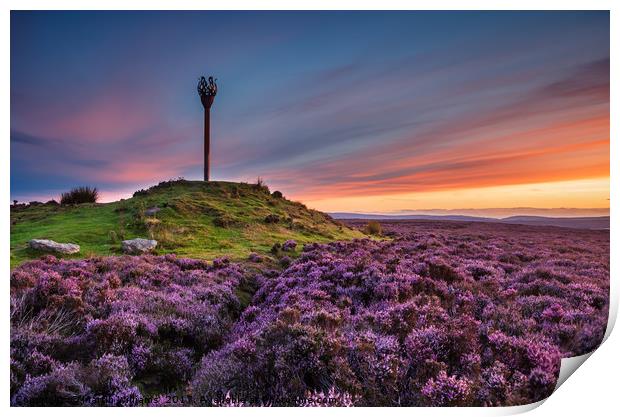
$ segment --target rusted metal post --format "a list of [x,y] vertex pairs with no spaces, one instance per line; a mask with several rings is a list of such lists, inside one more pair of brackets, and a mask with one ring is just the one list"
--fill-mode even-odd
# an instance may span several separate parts
[[208,83],[203,75],[200,79],[197,89],[204,109],[204,181],[209,181],[210,175],[210,109],[214,101],[215,96],[217,93],[217,85],[214,78],[211,75],[208,79]]
[[210,108],[205,106],[204,111],[204,181],[209,181],[210,173]]

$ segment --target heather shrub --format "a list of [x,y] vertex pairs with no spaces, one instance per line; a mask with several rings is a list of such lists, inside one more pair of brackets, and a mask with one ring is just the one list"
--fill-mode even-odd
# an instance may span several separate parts
[[437,263],[435,262],[428,265],[428,273],[430,277],[436,280],[442,280],[451,283],[460,279],[458,274],[451,266],[441,263]]
[[78,364],[73,363],[65,366],[59,366],[51,372],[40,376],[32,377],[28,374],[11,399],[11,405],[16,406],[67,406],[71,405],[75,406],[84,404],[84,399],[90,397],[90,390],[81,380],[81,370]]
[[239,339],[224,348],[205,357],[192,383],[192,391],[209,400],[221,400],[228,392],[232,397],[249,405],[267,404],[274,405],[294,405],[305,398],[308,390],[322,392],[328,389],[335,379],[346,385],[348,375],[342,373],[336,361],[339,344],[333,341],[323,332],[313,327],[290,323],[284,318],[268,325],[251,337]]
[[61,194],[61,200],[60,204],[65,205],[79,204],[88,203],[96,203],[99,197],[97,188],[85,186],[74,188],[67,192]]
[[251,262],[260,263],[263,261],[263,257],[258,254],[254,252],[251,252],[248,258]]
[[[12,402],[21,405],[44,403],[49,396],[56,396],[61,403],[99,401],[110,396],[114,405],[129,405],[139,394],[137,383],[165,393],[186,385],[202,355],[221,345],[243,308],[239,297],[247,286],[244,269],[222,258],[209,264],[203,261],[181,259],[171,255],[159,257],[147,255],[139,257],[114,257],[83,260],[60,260],[50,256],[21,266],[12,272],[11,313]],[[70,399],[56,394],[67,391]]]
[[442,369],[436,377],[428,380],[422,389],[422,395],[426,400],[426,405],[437,406],[463,406],[469,404],[469,398],[472,390],[470,381],[464,378],[460,378],[453,376],[449,376]]
[[[210,262],[166,256],[115,257],[68,261],[49,256],[20,266],[11,272],[11,402],[15,405],[45,404],[51,396],[63,404],[95,405],[104,398],[112,398],[111,405],[134,405],[142,390],[156,399],[152,405],[171,405],[163,393],[189,393],[213,405],[305,405],[331,401],[327,405],[385,406],[498,406],[526,404],[543,399],[554,390],[561,358],[588,353],[600,343],[606,328],[609,302],[609,242],[606,233],[512,227],[441,223],[389,223],[382,226],[395,237],[388,241],[362,240],[305,245],[296,260],[282,255],[279,270],[252,263],[249,270],[223,257]],[[272,248],[279,258],[292,244],[285,242]],[[259,262],[253,253],[248,260]]]
[[286,256],[282,256],[284,257],[280,258],[279,262],[282,267],[285,268],[289,267],[292,261],[290,257]]
[[[523,256],[540,260],[528,267],[537,272],[535,277],[520,266],[513,270],[503,269],[501,258],[506,259],[495,238],[484,235],[457,237],[436,232],[412,235],[404,227],[394,242],[375,242],[368,240],[305,245],[300,257],[278,275],[264,278],[250,307],[235,326],[229,346],[243,346],[252,354],[247,362],[224,346],[203,362],[192,383],[195,392],[213,396],[244,386],[234,394],[239,402],[248,405],[286,397],[299,404],[299,392],[342,392],[355,405],[515,405],[537,401],[551,394],[558,376],[560,359],[583,351],[585,337],[589,337],[591,347],[600,342],[605,327],[607,299],[594,293],[608,294],[608,270],[604,249],[593,259],[601,268],[595,271],[582,259],[583,271],[578,271],[579,263],[562,262],[572,267],[559,271],[557,251],[546,250],[545,236],[537,236],[539,246],[516,246]],[[252,383],[263,377],[250,368],[257,362],[261,368],[270,369],[272,361],[260,362],[293,349],[299,354],[293,337],[288,336],[282,341],[260,344],[260,338],[276,325],[320,330],[328,337],[323,342],[330,348],[321,372],[287,366],[287,374],[267,373],[275,381],[296,381],[273,392],[263,384],[252,390]],[[310,350],[295,358],[295,363],[316,363]],[[585,329],[599,328],[597,336],[587,329],[588,336],[578,337]],[[258,400],[244,394],[268,392]],[[546,286],[538,282],[540,276],[547,276]],[[249,339],[244,334],[256,335]]]
[[287,252],[293,252],[295,249],[297,245],[297,242],[294,240],[286,240],[282,245],[281,250]]

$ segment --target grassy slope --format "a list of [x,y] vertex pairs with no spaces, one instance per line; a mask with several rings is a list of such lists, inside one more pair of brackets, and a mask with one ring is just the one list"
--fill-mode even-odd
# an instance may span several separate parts
[[[54,206],[36,206],[11,211],[11,267],[41,255],[27,248],[27,241],[34,238],[46,238],[61,242],[78,243],[81,247],[81,253],[72,257],[120,254],[120,240],[138,237],[153,238],[159,241],[157,253],[175,253],[181,256],[210,259],[225,255],[233,259],[243,259],[251,252],[268,253],[274,243],[294,238],[299,244],[362,237],[362,233],[340,225],[321,212],[308,209],[300,203],[272,197],[266,189],[250,184],[223,182],[178,181],[160,184],[133,198],[106,204],[86,204],[72,207]],[[144,209],[155,206],[162,208],[155,216],[144,216]],[[278,215],[281,219],[278,224],[266,224],[265,217],[270,214]]]

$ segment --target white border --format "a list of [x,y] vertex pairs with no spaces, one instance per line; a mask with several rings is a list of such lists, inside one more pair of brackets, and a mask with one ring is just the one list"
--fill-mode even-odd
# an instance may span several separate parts
[[[90,10],[198,10],[202,9],[219,10],[344,10],[351,9],[374,10],[611,10],[611,87],[612,91],[611,126],[611,138],[618,138],[618,112],[614,104],[618,98],[618,87],[614,80],[614,74],[618,72],[617,28],[620,21],[612,1],[543,0],[499,1],[480,0],[406,1],[385,0],[378,2],[363,0],[321,0],[292,2],[284,0],[243,1],[231,0],[221,2],[190,0],[177,0],[173,2],[162,0],[123,0],[93,1],[57,0],[53,2],[41,0],[4,0],[0,29],[2,38],[0,55],[6,57],[0,70],[4,87],[0,107],[0,121],[4,138],[0,144],[1,167],[3,174],[0,209],[3,215],[2,229],[5,237],[0,244],[0,253],[5,254],[2,258],[3,284],[4,296],[0,297],[1,309],[4,313],[1,323],[4,342],[0,344],[2,377],[0,391],[3,399],[0,407],[12,415],[33,415],[43,412],[49,415],[81,415],[86,411],[82,409],[52,408],[42,410],[34,408],[24,409],[9,408],[9,344],[7,339],[9,332],[8,302],[9,286],[9,202],[10,148],[9,144],[10,120],[10,70],[8,58],[10,54],[10,10],[67,10],[71,9]],[[533,410],[533,415],[544,415],[550,413],[557,415],[610,415],[610,410],[617,408],[617,390],[615,381],[618,370],[619,338],[613,334],[593,355],[594,359],[577,371],[578,376],[572,378],[547,400],[545,406]],[[612,293],[610,317],[610,325],[616,320],[618,303],[617,284],[617,264],[614,260],[620,259],[618,244],[619,219],[614,213],[614,207],[618,207],[618,148],[615,141],[611,139],[611,260],[611,279]],[[375,409],[237,409],[220,409],[208,410],[196,408],[174,410],[183,414],[204,414],[212,411],[219,414],[234,415],[251,413],[255,415],[287,415],[291,412],[306,416],[322,413],[326,415],[362,414],[382,412]],[[524,412],[541,404],[531,406],[485,409],[477,408],[441,409],[404,409],[392,408],[388,412],[404,416],[413,413],[425,415],[451,415],[466,416],[501,415]],[[116,409],[112,411],[102,408],[87,410],[89,414],[102,416],[110,412],[125,414],[143,414],[169,415],[170,409]]]

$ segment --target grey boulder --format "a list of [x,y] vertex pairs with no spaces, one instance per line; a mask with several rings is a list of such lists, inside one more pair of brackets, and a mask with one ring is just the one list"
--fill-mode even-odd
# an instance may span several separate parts
[[29,247],[35,250],[46,252],[56,253],[61,254],[74,254],[80,252],[80,246],[76,244],[70,243],[59,243],[52,240],[42,239],[33,239],[29,241]]
[[145,215],[149,216],[153,216],[154,215],[160,211],[162,210],[158,207],[152,207],[145,210]]
[[122,251],[127,254],[141,254],[149,252],[153,250],[157,245],[157,240],[152,240],[140,238],[135,239],[122,241]]

